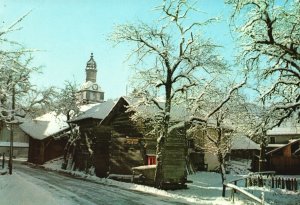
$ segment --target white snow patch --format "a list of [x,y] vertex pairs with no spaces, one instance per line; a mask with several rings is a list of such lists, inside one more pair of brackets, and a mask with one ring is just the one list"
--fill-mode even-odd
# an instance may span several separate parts
[[228,165],[227,168],[230,172],[232,174],[241,174],[245,175],[250,173],[251,165],[252,160],[246,159],[242,159],[238,160],[230,160]]

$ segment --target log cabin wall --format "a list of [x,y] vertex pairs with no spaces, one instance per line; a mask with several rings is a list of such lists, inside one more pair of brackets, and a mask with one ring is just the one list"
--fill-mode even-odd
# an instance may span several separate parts
[[38,164],[43,164],[44,160],[44,155],[43,142],[41,140],[37,140],[31,137],[29,137],[29,145],[28,158],[28,162]]
[[42,164],[50,160],[54,159],[63,155],[65,146],[67,142],[67,138],[66,137],[61,139],[54,139],[53,137],[49,137],[45,139],[41,140],[38,140],[31,137],[29,137],[29,145],[28,158],[28,162],[34,163],[37,164]]
[[146,159],[145,154],[144,142],[142,134],[138,131],[135,125],[130,118],[131,113],[126,112],[127,109],[125,104],[120,103],[116,105],[111,118],[107,123],[107,124],[111,129],[110,158],[109,156],[109,174],[132,174],[132,167],[140,166],[145,164]]
[[52,137],[45,139],[43,143],[44,145],[44,161],[43,163],[50,160],[57,158],[64,155],[64,149],[66,145],[67,141],[67,137],[62,138],[60,139],[56,139]]
[[109,154],[111,139],[111,131],[110,127],[106,126],[99,126],[93,130],[93,135],[95,136],[94,143],[93,152],[94,150],[94,163],[96,176],[101,177],[107,177],[109,170]]

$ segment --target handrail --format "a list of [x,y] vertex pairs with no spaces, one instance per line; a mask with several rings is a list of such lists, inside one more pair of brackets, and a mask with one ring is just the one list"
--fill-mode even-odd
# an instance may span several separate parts
[[[271,174],[269,175],[273,174],[274,176],[275,172],[276,171],[265,171],[261,172],[256,172],[250,173],[246,176],[231,180],[223,183],[223,187],[222,196],[225,197],[226,186],[227,187],[229,187],[233,189],[233,194],[237,191],[238,191],[249,197],[259,203],[262,204],[264,203],[263,199],[260,199],[252,194],[244,190],[239,188],[239,187],[235,185],[237,185],[237,181],[238,181],[250,178],[250,177],[254,175]],[[233,183],[235,184],[232,184]]]
[[262,174],[271,174],[275,175],[277,173],[274,171],[264,171],[262,172],[255,172],[249,173],[249,175]]
[[264,204],[264,200],[259,198],[248,192],[244,190],[233,184],[229,183],[225,183],[224,185],[237,191],[238,191],[248,197],[257,202],[261,204]]

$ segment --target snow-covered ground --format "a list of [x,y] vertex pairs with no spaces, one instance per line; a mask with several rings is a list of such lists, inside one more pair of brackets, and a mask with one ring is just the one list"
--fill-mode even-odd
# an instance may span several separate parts
[[47,205],[53,205],[58,204],[56,200],[51,193],[38,186],[26,179],[15,173],[12,175],[0,175],[0,204],[3,205],[42,205],[40,204]]
[[[97,181],[105,181],[105,183],[113,184],[122,187],[139,191],[161,195],[165,196],[169,196],[173,198],[184,199],[190,202],[200,204],[232,204],[230,197],[231,192],[227,191],[226,198],[221,197],[222,189],[221,178],[220,174],[212,172],[197,172],[196,174],[190,175],[187,178],[193,182],[188,184],[188,189],[172,191],[166,191],[155,189],[156,188],[141,185],[129,184],[107,179],[100,179],[94,176],[87,176],[80,172],[72,172],[73,174],[85,177]],[[260,198],[263,193],[266,203],[273,204],[300,205],[300,191],[296,192],[279,189],[273,189],[266,187],[250,187],[245,189],[256,196]],[[227,179],[239,178],[244,175],[249,173],[248,169],[250,168],[251,160],[240,160],[238,161],[231,161],[230,172],[232,173],[227,175]],[[61,170],[61,160],[55,160],[44,165],[46,168],[54,170]],[[234,204],[256,204],[242,197],[236,196],[235,199]],[[291,176],[297,178],[297,180],[300,184],[300,176]],[[244,184],[244,181],[239,182]]]
[[[221,178],[218,173],[210,172],[199,172],[188,177],[193,183],[188,183],[188,189],[172,191],[159,190],[152,187],[115,181],[110,179],[102,179],[95,176],[88,175],[78,172],[72,172],[72,174],[79,176],[98,183],[120,187],[124,190],[129,190],[153,194],[164,197],[169,197],[173,199],[177,199],[182,202],[184,201],[189,204],[256,204],[236,194],[234,203],[231,202],[230,196],[231,192],[227,191],[225,198],[221,197],[222,189]],[[71,205],[72,203],[65,200],[61,203],[61,199],[57,198],[53,193],[48,191],[41,186],[38,186],[33,177],[25,178],[15,172],[12,176],[6,175],[0,175],[0,205],[21,204],[25,205],[30,204],[30,205],[41,204],[45,205],[49,204],[65,204]],[[300,193],[285,190],[255,187],[251,187],[246,190],[259,197],[264,193],[265,201],[270,204],[282,204],[295,205],[300,204]],[[45,165],[46,169],[60,170],[61,160],[56,160]],[[235,174],[229,174],[226,178],[231,179],[239,176]],[[143,195],[142,198],[148,197],[147,195]],[[298,181],[300,181],[300,176],[298,176]]]

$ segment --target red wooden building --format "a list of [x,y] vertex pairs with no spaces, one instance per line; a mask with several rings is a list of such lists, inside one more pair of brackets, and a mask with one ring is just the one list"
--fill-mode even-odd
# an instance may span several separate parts
[[300,174],[300,139],[298,139],[292,141],[286,145],[283,146],[278,148],[271,151],[266,154],[267,158],[267,169],[269,170],[276,171],[276,173],[283,174]]

